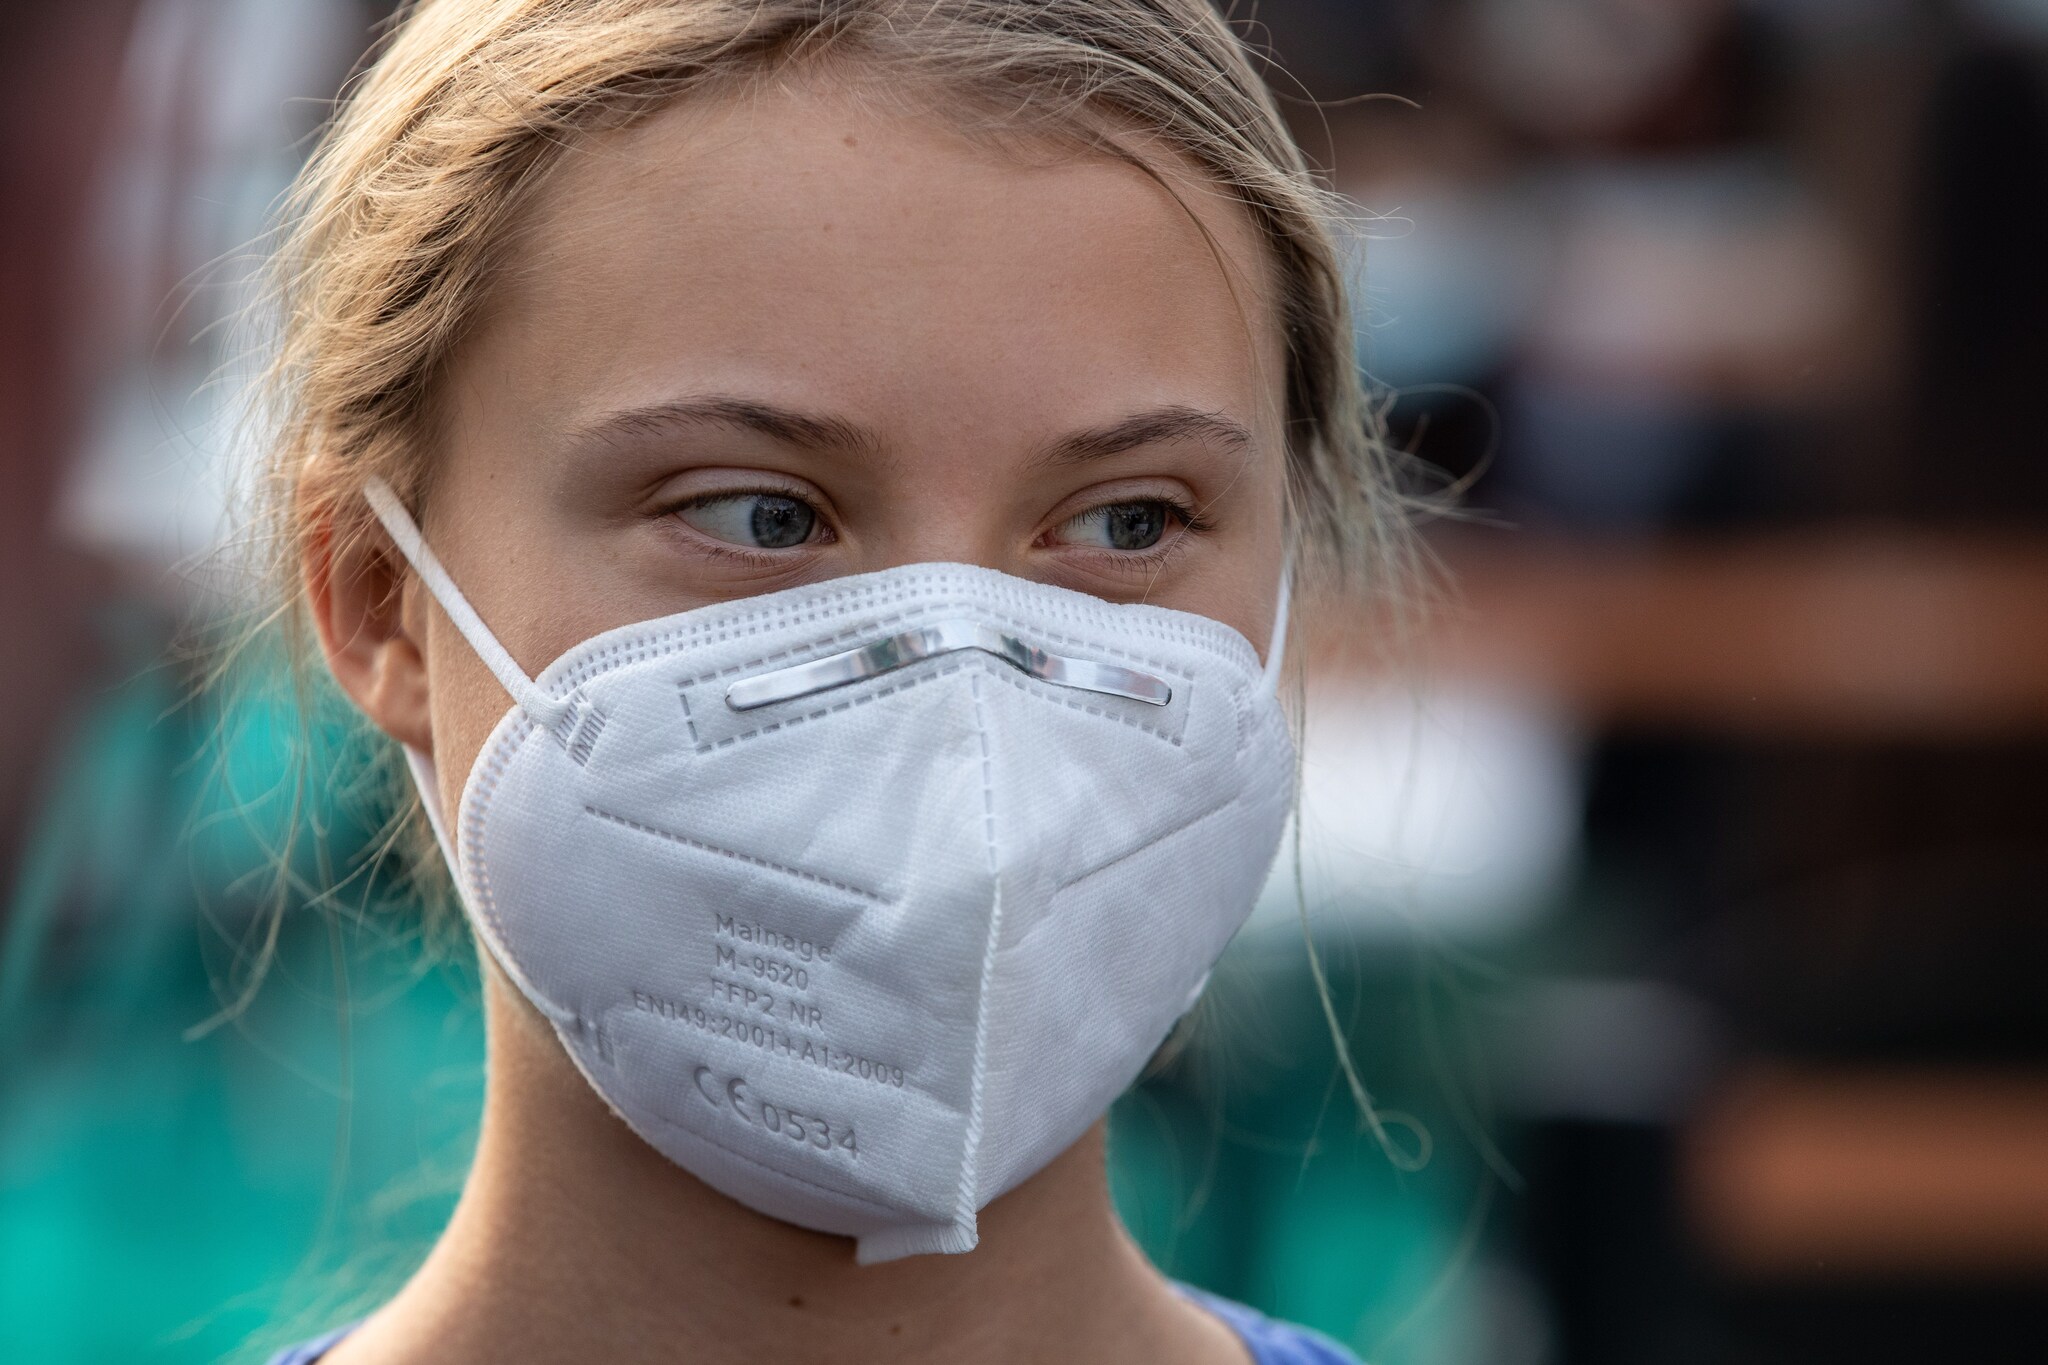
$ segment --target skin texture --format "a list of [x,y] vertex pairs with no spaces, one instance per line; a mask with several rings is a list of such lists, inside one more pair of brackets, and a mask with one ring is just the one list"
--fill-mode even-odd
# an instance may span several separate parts
[[[1264,648],[1284,553],[1282,358],[1260,242],[1225,196],[1168,158],[1147,159],[1159,178],[1109,156],[996,148],[833,81],[793,77],[671,110],[568,152],[538,195],[482,325],[464,341],[448,374],[423,523],[430,544],[528,675],[595,632],[711,602],[917,561],[964,561],[1126,602],[1142,600],[1218,618]],[[710,1190],[634,1137],[575,1072],[547,1026],[494,968],[487,971],[488,1097],[476,1163],[452,1224],[412,1283],[332,1354],[334,1365],[419,1361],[962,1362],[1244,1361],[1244,1348],[1224,1326],[1171,1291],[1120,1229],[1107,1195],[1101,1127],[983,1214],[977,1251],[856,1268],[850,1242],[774,1222]],[[316,621],[335,676],[381,729],[434,755],[447,813],[508,697],[379,536],[334,535],[307,562]],[[755,504],[701,500],[762,492],[803,499],[821,528],[807,544],[765,551],[722,540]],[[1106,545],[1100,507],[1164,501],[1191,509],[1143,552]],[[770,406],[811,420],[763,419]]]

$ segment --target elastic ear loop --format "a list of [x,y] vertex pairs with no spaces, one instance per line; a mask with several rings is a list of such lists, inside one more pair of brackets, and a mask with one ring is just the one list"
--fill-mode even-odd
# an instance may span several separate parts
[[[400,552],[474,650],[522,710],[537,723],[552,730],[568,712],[572,703],[547,696],[529,679],[481,619],[428,546],[418,526],[387,483],[373,478],[365,487],[365,498]],[[406,760],[432,831],[459,888],[461,863],[453,840],[442,817],[436,769],[431,757],[409,745],[403,747]]]
[[[1267,695],[1274,695],[1283,669],[1291,604],[1292,559],[1284,565],[1278,593],[1274,621],[1262,677],[1262,687]],[[1213,969],[1203,973],[1200,979],[1189,992],[1180,1012],[1183,1016],[1194,1009],[1210,981]]]
[[365,487],[365,497],[399,550],[479,657],[525,713],[541,727],[552,730],[568,715],[573,702],[548,696],[532,682],[479,616],[429,547],[414,520],[386,482],[373,478]]
[[1284,566],[1280,582],[1273,626],[1263,674],[1263,688],[1269,695],[1276,692],[1285,657],[1291,604],[1292,560]]

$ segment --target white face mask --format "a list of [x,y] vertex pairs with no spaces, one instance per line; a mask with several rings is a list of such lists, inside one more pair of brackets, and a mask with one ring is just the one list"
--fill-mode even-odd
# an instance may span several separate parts
[[965,565],[917,564],[704,607],[596,635],[528,679],[454,586],[389,488],[373,483],[368,498],[400,549],[516,703],[484,745],[466,782],[454,830],[442,831],[430,761],[408,755],[472,923],[503,971],[546,1017],[589,1082],[643,1139],[714,1188],[764,1214],[855,1239],[861,1263],[974,1247],[977,1212],[1074,1143],[1133,1079],[1192,1000],[1265,879],[1291,801],[1294,751],[1275,692],[1286,595],[1268,664],[1230,627],[1186,612],[1119,604]]

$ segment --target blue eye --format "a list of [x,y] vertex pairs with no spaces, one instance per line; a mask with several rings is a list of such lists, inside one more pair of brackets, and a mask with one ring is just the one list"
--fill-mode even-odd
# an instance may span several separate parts
[[1171,504],[1157,499],[1104,505],[1072,518],[1062,528],[1062,539],[1068,542],[1121,551],[1143,551],[1157,545],[1177,515]]
[[817,520],[816,511],[801,500],[778,494],[750,493],[720,496],[689,504],[676,510],[676,515],[690,526],[717,539],[749,548],[774,550],[793,548],[812,540]]

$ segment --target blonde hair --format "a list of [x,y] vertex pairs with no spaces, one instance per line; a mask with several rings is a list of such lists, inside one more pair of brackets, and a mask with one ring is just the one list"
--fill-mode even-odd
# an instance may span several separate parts
[[[522,209],[564,148],[595,132],[628,124],[685,97],[800,60],[886,75],[888,89],[930,91],[951,106],[1120,155],[1113,128],[1186,160],[1241,206],[1270,250],[1285,361],[1289,502],[1298,578],[1396,588],[1409,559],[1392,467],[1358,377],[1332,198],[1317,185],[1240,40],[1206,0],[424,0],[403,10],[381,53],[348,93],[288,201],[289,229],[275,258],[279,325],[268,393],[276,427],[264,489],[289,638],[303,655],[300,558],[316,527],[366,533],[360,490],[375,475],[416,503],[427,493],[436,384],[484,300]],[[419,867],[439,870],[413,812],[405,813]]]

